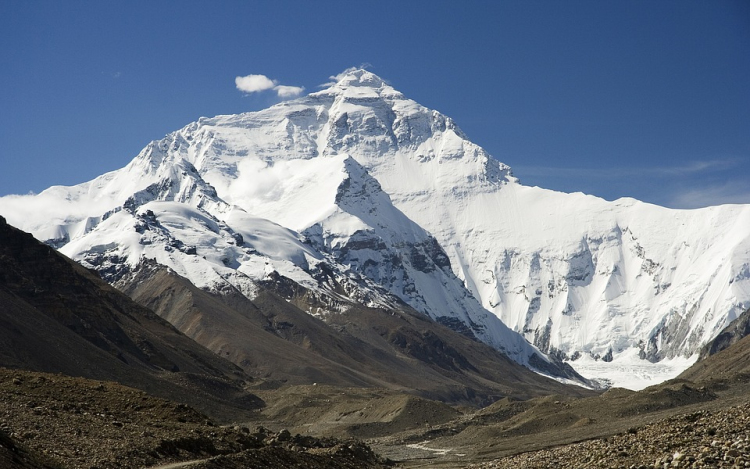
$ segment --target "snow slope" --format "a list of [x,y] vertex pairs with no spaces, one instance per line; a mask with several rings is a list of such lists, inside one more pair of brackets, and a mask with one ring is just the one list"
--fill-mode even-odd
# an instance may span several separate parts
[[[467,139],[450,118],[411,101],[371,72],[349,69],[327,89],[258,112],[202,119],[147,146],[127,167],[71,188],[53,187],[36,196],[11,196],[0,199],[0,211],[10,222],[63,249],[65,253],[94,266],[97,248],[133,262],[143,255],[159,260],[206,288],[227,280],[252,296],[252,281],[272,269],[309,286],[320,286],[311,273],[321,261],[333,266],[354,285],[369,285],[368,301],[388,301],[379,288],[437,319],[464,330],[524,361],[533,353],[503,326],[499,319],[544,351],[569,361],[593,377],[609,379],[615,384],[639,387],[671,376],[690,364],[692,355],[750,304],[750,206],[723,206],[694,210],[672,210],[625,198],[612,202],[578,193],[566,194],[520,184],[506,167]],[[146,247],[127,230],[128,223],[144,223],[150,209],[163,231],[198,253],[191,262]],[[628,380],[633,369],[643,378]],[[40,208],[29,217],[27,207]]]

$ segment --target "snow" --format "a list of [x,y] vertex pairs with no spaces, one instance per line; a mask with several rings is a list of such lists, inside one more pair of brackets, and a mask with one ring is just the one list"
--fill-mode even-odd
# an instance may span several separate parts
[[[694,210],[672,210],[625,198],[610,202],[580,193],[566,194],[520,184],[508,168],[469,140],[451,119],[408,99],[370,71],[348,70],[328,88],[257,112],[204,118],[146,146],[126,167],[73,187],[55,186],[37,195],[0,197],[0,213],[11,223],[56,246],[83,263],[125,264],[132,267],[146,257],[168,266],[204,289],[230,285],[252,296],[257,282],[274,270],[312,289],[326,290],[312,275],[322,262],[333,267],[341,281],[354,282],[368,301],[386,301],[384,290],[435,318],[448,317],[463,321],[480,338],[524,363],[537,349],[563,355],[584,375],[635,388],[669,378],[689,365],[696,351],[750,305],[750,205],[727,205]],[[611,352],[612,362],[597,360]]]
[[697,360],[697,354],[691,357],[680,357],[663,360],[657,363],[652,363],[642,360],[632,352],[621,355],[611,362],[598,361],[588,357],[584,357],[570,364],[582,375],[587,378],[600,380],[600,384],[610,387],[618,387],[638,391],[676,377]]

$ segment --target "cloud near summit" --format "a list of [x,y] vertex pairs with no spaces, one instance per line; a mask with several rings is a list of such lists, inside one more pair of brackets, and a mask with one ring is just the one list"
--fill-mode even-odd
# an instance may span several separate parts
[[304,87],[291,86],[287,85],[280,85],[277,80],[273,80],[264,75],[258,74],[251,74],[246,76],[236,76],[235,82],[237,89],[247,94],[269,90],[275,91],[280,98],[289,98],[298,96],[304,91]]

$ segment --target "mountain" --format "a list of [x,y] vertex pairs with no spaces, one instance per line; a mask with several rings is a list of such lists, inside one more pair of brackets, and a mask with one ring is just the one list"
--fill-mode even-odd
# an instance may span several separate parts
[[252,113],[203,118],[146,146],[126,167],[73,187],[53,187],[37,195],[0,197],[0,212],[15,224],[114,282],[132,272],[145,257],[169,268],[198,287],[215,292],[236,290],[253,300],[261,283],[274,274],[291,280],[317,298],[307,312],[323,319],[347,309],[352,300],[361,306],[392,308],[403,303],[443,324],[495,347],[525,366],[551,362],[567,360],[585,375],[637,387],[675,375],[690,365],[698,350],[750,304],[750,207],[737,205],[693,210],[672,210],[624,198],[613,202],[581,194],[567,194],[522,185],[504,165],[473,144],[451,119],[416,103],[367,70],[347,70],[326,89]]
[[[277,169],[284,172],[284,182],[271,175],[261,184],[241,180],[242,174],[217,160],[199,162],[192,154],[195,148],[212,147],[213,143],[200,143],[212,133],[202,126],[191,126],[164,141],[151,143],[127,167],[73,188],[53,187],[38,196],[39,215],[15,220],[42,239],[113,283],[137,267],[143,258],[152,259],[191,281],[195,286],[216,292],[238,290],[252,300],[258,292],[257,284],[272,273],[281,275],[318,294],[320,306],[307,312],[320,316],[348,309],[351,299],[363,306],[391,308],[405,303],[432,318],[491,345],[522,364],[565,377],[570,371],[557,371],[545,356],[482,307],[452,272],[448,258],[435,239],[395,208],[376,180],[350,156],[337,154],[286,165],[280,160]],[[248,196],[257,193],[266,207],[228,204],[209,181],[214,175],[201,173],[194,164],[223,166],[227,177],[238,179],[237,187],[244,187]],[[274,213],[286,227],[264,217]],[[4,198],[11,205],[24,199]]]
[[163,397],[186,402],[220,418],[240,415],[262,405],[262,401],[243,389],[253,379],[234,364],[215,355],[182,334],[167,322],[99,279],[96,275],[39,242],[30,235],[10,226],[0,216],[0,366],[26,370],[50,372],[101,380],[115,381]]

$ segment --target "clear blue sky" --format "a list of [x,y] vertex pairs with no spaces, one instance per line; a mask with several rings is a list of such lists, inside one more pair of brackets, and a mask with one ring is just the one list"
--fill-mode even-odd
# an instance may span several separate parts
[[264,74],[282,84],[305,87],[308,93],[345,68],[364,64],[410,98],[452,117],[471,139],[510,166],[523,183],[565,191],[581,191],[610,199],[628,196],[672,207],[694,207],[720,203],[750,202],[750,1],[735,1],[438,1],[434,0],[388,1],[51,1],[3,0],[0,4],[0,194],[38,192],[53,184],[76,184],[127,164],[146,144],[201,117],[261,109],[279,101],[273,91],[244,95],[234,87],[236,75]]

